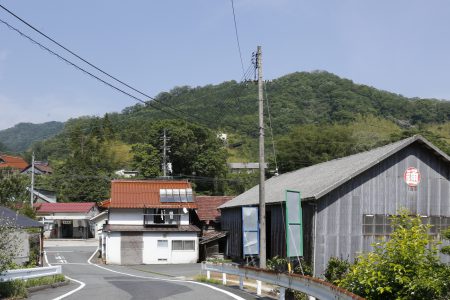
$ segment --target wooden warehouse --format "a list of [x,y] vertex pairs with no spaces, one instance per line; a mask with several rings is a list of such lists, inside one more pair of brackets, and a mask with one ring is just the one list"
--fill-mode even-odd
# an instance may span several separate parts
[[[358,254],[371,250],[371,244],[390,233],[389,215],[395,215],[402,208],[406,208],[413,214],[420,214],[425,222],[433,225],[430,234],[438,238],[440,230],[450,226],[450,186],[449,181],[450,157],[421,136],[415,136],[369,151],[322,163],[274,177],[266,181],[266,212],[267,258],[286,255],[284,198],[286,190],[300,191],[302,200],[303,242],[304,258],[313,265],[315,276],[322,276],[329,258],[333,256],[353,260]],[[259,188],[256,186],[219,207],[222,211],[222,230],[228,231],[226,255],[235,259],[243,259],[242,235],[242,207],[257,206]]]

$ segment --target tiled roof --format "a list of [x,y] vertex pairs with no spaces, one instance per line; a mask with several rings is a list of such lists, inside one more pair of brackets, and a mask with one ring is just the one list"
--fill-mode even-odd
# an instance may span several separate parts
[[95,202],[72,202],[70,203],[35,203],[34,206],[36,207],[37,211],[38,214],[43,213],[77,213],[75,212],[85,213],[89,212],[95,205]]
[[160,189],[191,189],[191,184],[186,181],[153,180],[113,180],[111,186],[111,201],[109,205],[110,208],[184,208],[182,207],[191,208],[197,208],[196,202],[168,202],[160,203]]
[[198,206],[197,212],[198,218],[199,216],[200,221],[219,221],[221,215],[218,207],[231,199],[235,196],[196,196],[196,202]]
[[24,159],[20,157],[2,154],[0,154],[0,168],[4,168],[8,167],[21,170],[27,167],[29,165],[28,164]]
[[32,228],[43,227],[43,224],[32,219],[28,217],[21,215],[14,211],[8,208],[1,206],[0,207],[0,225],[11,225],[15,227],[26,228]]
[[[365,171],[394,154],[415,142],[419,143],[430,150],[444,160],[450,163],[450,157],[421,136],[418,135],[368,151],[318,164],[274,177],[271,178],[265,182],[266,198],[266,203],[276,203],[284,201],[285,191],[289,189],[292,190],[300,191],[302,199],[317,199],[321,197],[340,186],[349,180]],[[221,206],[220,208],[232,207],[250,205],[256,205],[259,201],[259,185],[256,186],[234,198]]]
[[218,239],[225,237],[227,234],[227,232],[225,231],[207,231],[206,230],[200,238],[199,244],[205,244]]
[[117,231],[136,232],[142,232],[146,231],[159,232],[199,232],[201,231],[197,226],[193,225],[169,226],[161,227],[147,227],[140,225],[122,225],[108,224],[104,226],[104,231],[119,232]]

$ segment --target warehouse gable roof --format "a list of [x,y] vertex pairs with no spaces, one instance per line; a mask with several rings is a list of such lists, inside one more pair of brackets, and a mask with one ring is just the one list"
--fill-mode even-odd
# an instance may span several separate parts
[[[450,163],[450,157],[424,138],[418,135],[368,151],[341,158],[318,164],[274,177],[267,180],[265,184],[266,196],[266,203],[274,203],[284,201],[284,193],[288,189],[301,191],[302,199],[318,199],[346,182],[399,151],[415,142],[418,142],[430,149],[444,160]],[[218,207],[223,208],[258,204],[259,194],[259,187],[258,185]]]

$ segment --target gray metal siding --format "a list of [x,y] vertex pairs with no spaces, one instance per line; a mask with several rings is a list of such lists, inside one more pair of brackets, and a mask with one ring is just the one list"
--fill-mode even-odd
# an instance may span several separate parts
[[[450,216],[450,199],[449,164],[440,159],[424,147],[414,143],[352,179],[323,197],[317,201],[317,231],[315,268],[317,277],[324,273],[328,259],[332,256],[340,257],[353,261],[358,254],[372,250],[371,244],[377,241],[375,236],[362,236],[362,218],[364,214],[377,214],[392,215],[397,213],[400,208],[408,208],[413,214],[443,216]],[[415,167],[421,172],[421,181],[415,192],[409,189],[403,178],[403,174],[408,167]]]
[[121,232],[121,265],[128,265],[143,264],[143,232]]

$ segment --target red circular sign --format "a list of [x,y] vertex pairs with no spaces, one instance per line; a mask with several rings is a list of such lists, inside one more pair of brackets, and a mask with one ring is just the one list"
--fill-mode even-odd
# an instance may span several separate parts
[[420,183],[421,177],[419,170],[413,167],[409,167],[405,172],[404,175],[404,179],[407,185],[411,187],[415,187],[416,186]]

